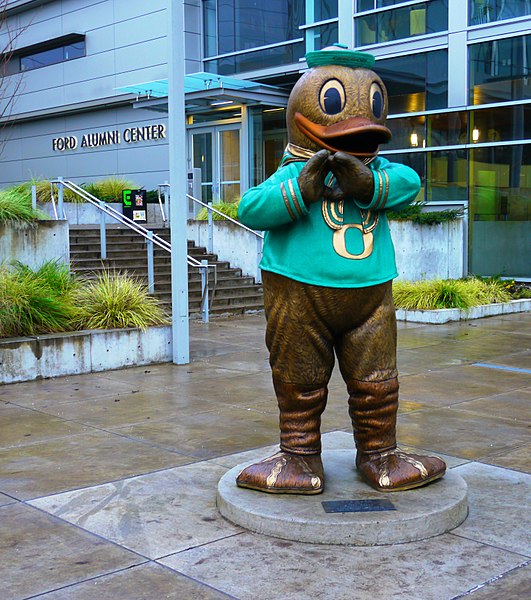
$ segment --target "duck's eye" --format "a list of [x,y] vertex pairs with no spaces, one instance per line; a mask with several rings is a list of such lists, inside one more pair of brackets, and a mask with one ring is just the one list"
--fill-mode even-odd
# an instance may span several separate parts
[[346,101],[345,89],[340,81],[336,79],[331,79],[324,84],[320,91],[319,100],[321,108],[326,114],[333,115],[340,113],[344,108]]
[[374,82],[371,86],[370,91],[370,97],[371,109],[374,117],[378,119],[382,116],[384,108],[384,96],[383,91],[381,87],[378,83]]

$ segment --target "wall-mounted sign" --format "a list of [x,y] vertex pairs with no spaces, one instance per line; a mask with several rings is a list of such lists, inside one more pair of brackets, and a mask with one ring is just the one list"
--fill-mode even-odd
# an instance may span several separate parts
[[147,222],[147,197],[146,190],[122,190],[123,211],[123,215],[136,222],[145,223]]
[[152,124],[141,127],[128,127],[122,130],[109,130],[98,132],[91,132],[85,133],[78,137],[74,135],[52,138],[52,151],[63,152],[69,150],[75,150],[79,147],[84,148],[95,148],[103,146],[155,141],[166,138],[166,125],[160,124]]

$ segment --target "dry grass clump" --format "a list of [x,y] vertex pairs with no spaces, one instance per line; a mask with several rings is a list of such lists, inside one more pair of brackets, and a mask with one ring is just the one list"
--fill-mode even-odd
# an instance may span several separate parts
[[150,295],[144,282],[136,277],[129,276],[119,272],[111,272],[105,271],[97,276],[95,280],[85,282],[75,293],[76,311],[73,324],[76,329],[103,329],[137,327],[143,330],[150,326],[166,324],[169,320],[157,299]]

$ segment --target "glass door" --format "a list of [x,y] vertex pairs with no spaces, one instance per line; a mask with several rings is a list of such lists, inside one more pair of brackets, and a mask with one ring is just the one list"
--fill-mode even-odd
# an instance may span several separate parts
[[240,196],[241,173],[240,154],[240,124],[232,124],[189,130],[189,155],[192,168],[201,169],[201,200],[207,204],[210,200],[214,203],[225,202],[233,202],[238,200]]

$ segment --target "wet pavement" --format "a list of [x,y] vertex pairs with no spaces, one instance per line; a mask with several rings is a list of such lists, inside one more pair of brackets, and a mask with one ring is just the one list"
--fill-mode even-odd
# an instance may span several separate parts
[[[398,434],[401,445],[444,454],[448,464],[468,482],[470,514],[463,524],[446,535],[394,546],[352,547],[296,543],[250,533],[222,519],[215,506],[217,480],[230,468],[255,456],[263,456],[278,441],[278,419],[264,341],[264,317],[260,314],[191,325],[191,365],[179,366],[167,364],[0,386],[0,600],[29,598],[97,600],[220,599],[446,600],[465,597],[474,600],[505,600],[531,598],[530,490],[531,478],[531,314],[519,314],[446,325],[399,324],[399,358],[401,394]],[[330,385],[330,400],[323,418],[323,432],[350,431],[344,385],[336,371]]]

